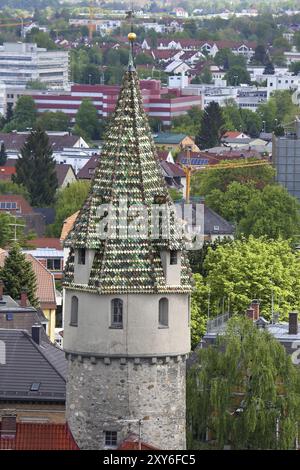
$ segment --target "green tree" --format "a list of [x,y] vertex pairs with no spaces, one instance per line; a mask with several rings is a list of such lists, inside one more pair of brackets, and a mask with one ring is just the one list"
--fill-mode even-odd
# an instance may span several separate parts
[[[206,196],[211,193],[214,189],[218,189],[224,192],[230,184],[236,181],[242,184],[252,184],[254,188],[261,189],[265,186],[274,182],[275,171],[271,165],[255,166],[249,166],[249,164],[261,162],[255,158],[251,158],[246,161],[237,160],[231,161],[226,161],[222,162],[222,169],[221,167],[217,169],[212,168],[205,171],[199,171],[192,176],[191,185],[191,191],[193,196]],[[240,166],[234,168],[231,167],[234,162]]]
[[228,71],[225,76],[228,85],[235,86],[237,86],[241,84],[241,83],[246,84],[244,83],[249,84],[251,81],[250,75],[246,68],[237,65],[230,67]]
[[300,72],[300,59],[299,61],[291,63],[289,67],[289,69],[294,75],[298,75]]
[[30,197],[28,191],[24,186],[16,184],[11,181],[4,180],[0,180],[0,193],[1,195],[10,194],[17,194],[22,195],[25,199],[29,201]]
[[257,328],[248,318],[232,318],[227,325],[225,333],[217,338],[216,344],[199,350],[197,361],[189,371],[187,382],[187,411],[188,449],[202,448],[201,437],[209,431],[211,442],[205,445],[209,448],[223,449],[225,445],[230,445],[232,449],[294,449],[298,434],[300,411],[300,397],[299,393],[300,379],[299,369],[293,365],[290,357],[280,343],[269,332]]
[[80,75],[80,83],[88,84],[92,85],[99,84],[100,82],[100,71],[98,66],[94,64],[87,64],[82,67]]
[[4,132],[9,132],[15,129],[19,131],[24,131],[29,128],[33,128],[37,117],[37,113],[35,103],[31,96],[21,96],[18,100],[15,107],[13,117],[9,123],[4,127]]
[[39,90],[43,90],[47,89],[47,84],[38,80],[31,80],[26,83],[26,88],[29,89]]
[[136,55],[135,59],[135,63],[138,65],[142,65],[153,64],[154,62],[154,61],[153,57],[148,54],[142,53],[140,53]]
[[254,188],[252,183],[241,184],[239,181],[234,181],[229,184],[224,192],[219,189],[214,189],[209,193],[205,199],[206,205],[230,222],[237,225],[245,216],[249,202],[258,191],[258,190]]
[[269,238],[275,239],[280,237],[286,239],[299,240],[300,236],[300,204],[296,198],[290,195],[286,189],[279,185],[268,185],[260,192],[253,193],[251,198],[245,208],[244,216],[240,221],[238,228],[239,232],[247,236],[251,234],[257,237],[265,235]]
[[214,60],[215,64],[226,70],[233,66],[239,66],[245,68],[246,66],[246,61],[244,57],[233,54],[233,52],[228,48],[224,48],[219,50],[214,58]]
[[7,160],[7,155],[4,143],[2,143],[0,149],[0,166],[4,166]]
[[191,299],[191,334],[192,350],[196,347],[199,342],[201,338],[205,333],[206,328],[209,297],[209,288],[203,281],[202,275],[198,273],[193,275],[194,282],[193,291]]
[[36,277],[30,261],[26,260],[25,256],[21,251],[19,245],[15,244],[10,248],[8,256],[5,259],[4,265],[0,272],[0,276],[4,283],[4,292],[9,295],[14,299],[20,299],[22,289],[26,289],[28,298],[31,305],[38,308],[39,302],[36,296],[36,291],[37,287],[36,282]]
[[202,117],[199,131],[196,137],[196,144],[202,149],[210,148],[219,145],[222,136],[224,132],[224,121],[221,108],[217,102],[211,102],[204,110]]
[[265,46],[260,44],[255,48],[255,52],[250,62],[256,65],[267,65],[265,64],[269,61],[269,57],[267,52]]
[[293,40],[294,44],[299,52],[300,52],[300,32],[298,31],[299,32],[295,32]]
[[68,116],[64,112],[60,111],[53,112],[47,111],[42,113],[39,117],[36,122],[36,127],[37,127],[46,131],[68,131],[70,124],[70,120]]
[[243,124],[243,131],[245,132],[252,137],[258,137],[262,129],[263,124],[260,115],[257,113],[247,109],[240,108],[240,113]]
[[205,67],[201,73],[191,80],[191,83],[194,84],[211,84],[212,82],[212,74],[208,65],[207,67]]
[[55,220],[54,224],[50,228],[50,234],[55,237],[59,237],[61,232],[62,227],[65,219],[80,209],[83,205],[88,195],[90,184],[89,182],[81,181],[76,181],[65,188],[58,191],[57,198],[55,205]]
[[222,110],[224,121],[224,126],[226,130],[242,130],[244,126],[244,125],[240,111],[240,109],[237,105],[235,101],[233,99],[232,103],[230,100],[227,105],[222,108]]
[[89,139],[96,139],[95,140],[99,138],[99,122],[97,110],[90,100],[83,100],[79,108],[75,118],[75,125],[74,130],[75,134],[81,135],[83,137]]
[[271,62],[267,62],[265,66],[265,68],[263,74],[273,75],[275,73],[275,69],[273,63]]
[[243,313],[254,298],[260,299],[262,315],[268,319],[272,310],[272,293],[274,302],[274,311],[280,313],[281,319],[287,319],[289,311],[298,310],[300,306],[300,258],[298,252],[294,252],[289,242],[280,239],[272,240],[262,237],[257,239],[250,235],[248,239],[237,239],[230,243],[221,245],[214,250],[210,249],[205,259],[204,266],[207,274],[204,281],[206,285],[210,286],[211,293],[210,300],[210,311],[212,316],[222,313],[222,303],[229,304],[231,313],[239,314]]
[[46,133],[41,129],[35,129],[30,134],[21,150],[21,154],[16,164],[16,173],[13,177],[13,182],[22,185],[27,188],[30,196],[32,206],[47,206],[53,203],[56,190],[58,185],[55,167],[55,161],[52,154],[52,148],[49,143],[49,139]]

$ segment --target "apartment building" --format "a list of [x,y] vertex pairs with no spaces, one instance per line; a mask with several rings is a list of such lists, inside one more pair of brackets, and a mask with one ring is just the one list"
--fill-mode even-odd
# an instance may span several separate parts
[[26,85],[27,81],[38,80],[44,83],[49,87],[64,88],[68,85],[69,79],[69,59],[68,52],[60,50],[49,51],[44,48],[40,48],[34,43],[4,43],[0,48],[0,80],[9,85]]

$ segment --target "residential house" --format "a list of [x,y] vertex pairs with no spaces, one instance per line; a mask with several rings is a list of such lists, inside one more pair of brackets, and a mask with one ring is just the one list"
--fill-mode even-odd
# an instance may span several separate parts
[[56,164],[55,168],[58,182],[58,188],[63,189],[71,184],[76,181],[76,176],[73,168],[72,165],[68,164],[60,163],[61,164]]
[[0,212],[7,212],[16,217],[16,224],[23,224],[25,225],[24,229],[25,233],[34,232],[39,236],[43,236],[45,232],[45,219],[42,214],[36,213],[33,209],[23,196],[19,195],[9,194],[4,195],[0,195]]
[[[36,277],[37,283],[36,296],[39,301],[40,307],[47,321],[46,328],[46,332],[52,342],[56,341],[55,340],[56,314],[57,303],[54,277],[52,273],[46,269],[47,268],[31,255],[25,252],[26,258],[31,264]],[[8,252],[4,250],[0,249],[0,267],[4,267],[4,262]]]
[[2,425],[0,443],[3,437],[3,417],[14,416],[14,421],[18,423],[46,423],[65,424],[66,375],[67,364],[63,350],[47,341],[42,340],[42,325],[33,325],[30,334],[25,330],[0,328],[0,339],[1,357],[0,364],[0,416],[2,416]]
[[192,137],[185,134],[179,134],[163,132],[154,135],[154,141],[157,147],[162,150],[177,151],[182,150],[189,147],[191,151],[195,152],[199,151],[199,150]]
[[27,254],[31,255],[36,259],[49,271],[53,274],[55,280],[61,280],[63,276],[63,271],[64,265],[63,258],[64,260],[63,253],[63,248],[55,249],[57,248],[42,247],[44,248],[39,248],[23,251]]
[[38,324],[42,326],[41,335],[43,341],[50,341],[46,333],[48,321],[40,308],[37,309],[29,305],[27,294],[25,290],[21,293],[21,297],[18,301],[13,299],[8,295],[3,295],[4,285],[0,279],[0,328],[17,329],[25,330],[31,335],[32,326]]

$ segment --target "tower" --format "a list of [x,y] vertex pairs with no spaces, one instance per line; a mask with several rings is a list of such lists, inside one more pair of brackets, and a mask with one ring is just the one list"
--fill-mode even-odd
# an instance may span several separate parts
[[[88,196],[65,243],[70,252],[65,271],[64,320],[64,346],[68,363],[67,400],[67,420],[76,441],[81,449],[102,449],[114,447],[132,432],[139,435],[142,440],[162,449],[185,449],[185,388],[186,358],[190,348],[189,304],[190,289],[190,274],[181,226],[177,220],[175,210],[161,173],[147,117],[144,111],[137,73],[134,66],[131,47],[128,67],[125,73],[116,108],[105,136],[105,142]],[[129,40],[134,41],[134,33],[130,33]]]

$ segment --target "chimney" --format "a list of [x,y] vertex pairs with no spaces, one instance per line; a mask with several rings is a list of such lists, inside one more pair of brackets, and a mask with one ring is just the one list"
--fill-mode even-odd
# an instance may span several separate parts
[[248,308],[246,312],[246,316],[253,321],[254,321],[254,312],[253,308]]
[[289,315],[289,334],[292,335],[297,335],[298,333],[298,312],[290,312]]
[[256,299],[254,299],[251,303],[250,308],[253,309],[254,313],[254,318],[253,316],[254,321],[258,320],[260,316],[260,302]]
[[41,325],[37,324],[33,324],[35,325],[32,325],[31,333],[33,341],[38,345],[40,345],[41,341]]
[[2,416],[1,425],[1,438],[11,438],[15,437],[16,433],[16,415],[9,415],[5,416]]
[[0,301],[3,300],[4,283],[2,282],[4,281],[0,280]]
[[27,307],[27,299],[28,301],[27,291],[26,289],[22,289],[21,294],[20,306],[23,307]]

